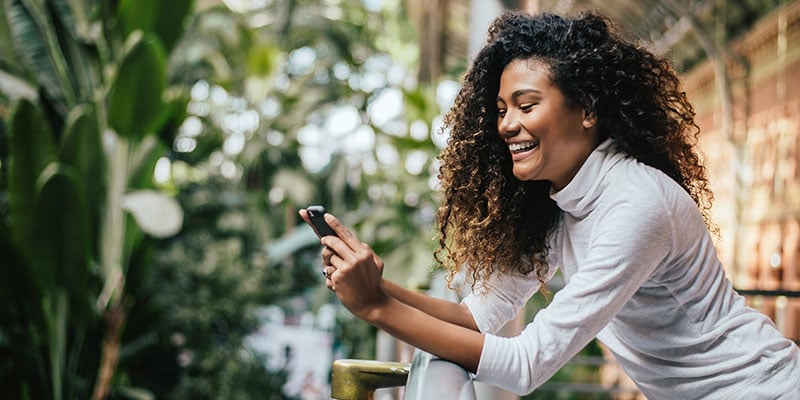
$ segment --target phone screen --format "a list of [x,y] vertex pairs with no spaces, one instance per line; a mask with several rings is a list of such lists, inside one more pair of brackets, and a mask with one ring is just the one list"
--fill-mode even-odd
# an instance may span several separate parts
[[311,221],[319,236],[319,237],[328,236],[337,236],[334,232],[330,227],[325,221],[323,217],[326,211],[324,206],[318,205],[313,205],[306,208],[307,213]]

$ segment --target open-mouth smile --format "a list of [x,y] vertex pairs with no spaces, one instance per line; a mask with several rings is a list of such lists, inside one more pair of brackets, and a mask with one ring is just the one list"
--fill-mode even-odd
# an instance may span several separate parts
[[527,142],[515,143],[511,143],[507,146],[512,154],[516,154],[523,153],[527,151],[531,150],[537,147],[539,143],[534,141]]

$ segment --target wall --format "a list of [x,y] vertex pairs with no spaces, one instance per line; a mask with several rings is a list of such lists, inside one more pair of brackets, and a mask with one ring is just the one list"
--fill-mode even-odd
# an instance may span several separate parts
[[[698,124],[701,130],[701,143],[715,196],[713,218],[721,230],[717,244],[728,273],[737,288],[800,291],[800,1],[791,1],[764,18],[746,35],[731,42],[732,53],[741,57],[740,61],[731,61],[728,66],[733,96],[734,122],[731,140],[722,131],[721,104],[711,65],[707,62],[683,75],[684,85],[690,100],[696,108]],[[800,337],[800,299],[777,297],[752,297],[747,300],[773,319],[786,336],[797,341]]]

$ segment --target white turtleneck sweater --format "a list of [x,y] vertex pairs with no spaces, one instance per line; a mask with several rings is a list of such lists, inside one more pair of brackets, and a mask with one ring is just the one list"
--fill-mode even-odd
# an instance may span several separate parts
[[689,195],[668,176],[618,151],[610,138],[596,148],[566,188],[550,194],[564,214],[551,240],[549,260],[552,271],[560,267],[567,285],[556,293],[548,307],[540,311],[518,337],[506,338],[492,335],[520,309],[539,286],[534,276],[498,275],[485,284],[488,290],[476,290],[464,299],[485,339],[476,379],[520,393],[529,393],[542,384],[595,337],[610,349],[622,367],[649,399],[800,399],[800,352],[795,344],[782,336],[767,317],[746,305],[743,298],[735,293],[721,266],[703,218]]

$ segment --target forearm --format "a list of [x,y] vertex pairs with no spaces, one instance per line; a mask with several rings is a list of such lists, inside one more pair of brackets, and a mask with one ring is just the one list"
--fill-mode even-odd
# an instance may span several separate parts
[[476,331],[478,331],[477,325],[471,313],[465,305],[429,296],[423,293],[411,290],[403,287],[385,279],[382,280],[382,288],[387,295],[403,303],[426,313],[438,319],[463,327]]
[[430,353],[436,356],[453,362],[472,372],[476,372],[483,348],[484,335],[476,331],[435,317],[411,305],[404,303],[397,299],[389,297],[386,302],[370,310],[368,314],[360,316],[364,320],[384,330],[393,336],[415,347]]

